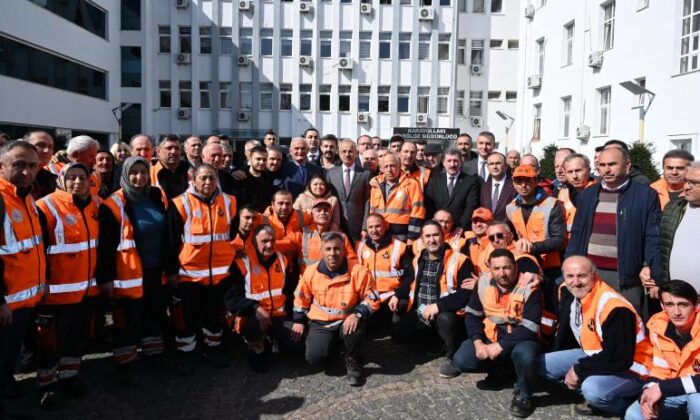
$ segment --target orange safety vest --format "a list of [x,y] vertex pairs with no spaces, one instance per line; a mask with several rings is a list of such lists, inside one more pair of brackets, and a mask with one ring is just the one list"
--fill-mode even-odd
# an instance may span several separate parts
[[668,186],[668,184],[664,178],[660,178],[660,179],[651,184],[650,187],[657,191],[660,202],[662,212],[670,200],[670,196]]
[[650,374],[647,368],[651,354],[650,344],[646,337],[643,322],[631,304],[621,295],[611,287],[604,283],[600,277],[596,275],[595,284],[588,295],[581,299],[582,315],[582,325],[580,339],[581,348],[588,355],[592,355],[602,351],[603,334],[602,327],[610,313],[616,308],[626,308],[635,314],[636,321],[636,348],[633,363],[629,370],[644,378]]
[[[576,208],[573,203],[570,197],[570,193],[569,188],[560,188],[557,199],[563,204],[564,208],[564,214],[567,228],[567,232],[570,233],[572,227],[576,212]],[[590,187],[598,182],[594,180],[590,180],[583,189]]]
[[94,296],[100,294],[95,277],[99,228],[98,210],[101,200],[95,196],[91,196],[91,201],[82,211],[74,204],[72,195],[64,191],[58,190],[36,202],[39,208],[46,217],[49,240],[47,247],[47,262],[52,269],[48,271],[50,275],[47,280],[48,292],[42,303],[49,305],[62,305],[78,303],[86,296]]
[[46,262],[38,213],[33,197],[29,194],[22,199],[17,195],[16,187],[4,178],[0,178],[0,193],[3,197],[5,204],[5,216],[0,254],[3,264],[3,279],[5,286],[5,301],[11,310],[34,307],[43,297],[45,285]]
[[[444,242],[448,244],[454,251],[460,252],[461,248],[462,248],[468,239],[464,236],[455,236],[450,232],[444,235]],[[412,251],[414,255],[421,253],[425,248],[422,240],[420,237],[412,243]]]
[[423,192],[418,182],[402,173],[396,183],[392,188],[386,200],[382,191],[382,184],[385,178],[383,174],[378,175],[370,181],[370,213],[374,212],[383,216],[387,223],[402,225],[408,225],[411,218],[421,219],[425,219],[425,209],[423,201]]
[[376,250],[369,246],[367,246],[365,241],[360,241],[358,245],[357,252],[358,263],[365,266],[371,271],[376,283],[376,289],[379,291],[381,300],[384,301],[394,295],[394,291],[399,285],[403,270],[401,266],[401,257],[406,253],[407,245],[397,239],[393,239],[390,244]]
[[277,317],[285,316],[285,297],[283,290],[285,284],[286,266],[286,261],[284,256],[278,252],[275,253],[275,260],[269,269],[265,269],[259,261],[256,252],[236,258],[235,262],[245,280],[245,293],[247,299],[258,301],[258,305],[272,316]]
[[[460,280],[456,277],[462,265],[467,261],[468,257],[461,253],[448,248],[445,252],[443,259],[443,269],[439,281],[439,286],[440,298],[457,291],[460,287]],[[411,285],[407,310],[410,311],[414,301],[415,295],[415,289],[417,281],[419,275],[418,264],[421,254],[417,254],[413,259],[414,279]]]
[[475,270],[479,270],[480,266],[479,265],[483,254],[487,247],[490,246],[490,242],[485,234],[482,238],[477,238],[473,231],[468,231],[465,235],[465,242],[463,246],[468,246],[469,256],[471,260],[474,265]]
[[[320,261],[322,257],[321,252],[321,242],[320,238],[321,234],[319,233],[315,224],[309,226],[305,226],[301,232],[292,232],[288,238],[292,244],[296,247],[298,256],[298,264],[302,273],[304,272],[305,268]],[[345,234],[342,234],[349,268],[350,270],[358,261],[357,256],[350,242]]]
[[182,236],[182,246],[179,253],[180,268],[179,275],[181,281],[190,282],[209,282],[209,285],[216,285],[228,275],[228,269],[235,256],[235,252],[230,235],[231,223],[236,214],[236,198],[220,191],[209,205],[198,199],[190,190],[172,200],[184,224]]
[[352,313],[354,308],[359,305],[366,305],[373,314],[379,307],[379,295],[375,288],[375,282],[369,270],[362,265],[358,264],[348,268],[348,272],[331,278],[323,273],[318,272],[318,263],[308,267],[302,276],[295,292],[294,312],[303,312],[307,314],[308,319],[316,321],[334,321],[343,320]]
[[651,377],[661,380],[686,377],[700,374],[700,317],[697,312],[691,331],[692,340],[681,351],[672,339],[666,338],[666,330],[670,321],[668,315],[662,311],[653,316],[647,324],[649,331],[653,354],[651,361],[648,365]]
[[301,232],[305,226],[309,226],[312,222],[312,215],[301,210],[294,210],[290,216],[289,220],[286,224],[281,221],[274,212],[273,208],[270,205],[261,215],[262,223],[269,225],[275,229],[276,237],[279,240],[284,238],[291,232]]
[[431,173],[430,169],[422,166],[418,166],[418,168],[410,172],[405,172],[409,177],[415,180],[419,183],[422,193],[429,180]]
[[[519,237],[526,239],[534,243],[545,240],[549,236],[548,228],[548,224],[551,212],[555,206],[562,204],[556,199],[551,197],[547,197],[532,208],[527,224],[525,224],[521,207],[517,205],[515,200],[508,204],[506,209],[507,217],[513,225]],[[560,267],[562,262],[559,251],[555,251],[539,255],[542,268]]]

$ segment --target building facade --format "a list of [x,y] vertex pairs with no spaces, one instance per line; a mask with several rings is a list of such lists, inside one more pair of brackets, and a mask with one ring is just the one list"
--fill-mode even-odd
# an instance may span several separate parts
[[698,155],[700,124],[698,111],[700,104],[700,2],[692,0],[606,0],[564,1],[528,0],[523,2],[520,17],[520,50],[518,82],[519,101],[516,114],[517,148],[540,156],[543,147],[552,143],[592,155],[593,149],[610,139],[621,139],[631,143],[640,139],[654,144],[658,161],[667,150],[682,147]]

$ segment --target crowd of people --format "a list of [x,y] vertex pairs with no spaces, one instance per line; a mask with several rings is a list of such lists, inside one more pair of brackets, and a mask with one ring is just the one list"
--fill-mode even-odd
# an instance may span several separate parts
[[66,397],[80,397],[89,390],[79,374],[83,352],[111,314],[113,351],[118,383],[133,387],[139,376],[137,361],[167,369],[172,348],[180,375],[192,375],[196,356],[221,369],[231,362],[221,347],[223,334],[239,334],[246,346],[249,369],[266,373],[276,352],[300,353],[313,366],[343,353],[349,386],[364,384],[362,342],[368,329],[386,330],[397,343],[415,343],[421,351],[445,356],[437,374],[448,379],[469,371],[489,373],[477,386],[488,391],[513,383],[512,415],[527,418],[533,411],[532,393],[538,379],[558,383],[585,399],[574,408],[579,415],[604,413],[632,419],[700,418],[700,319],[697,315],[700,263],[694,254],[695,234],[700,232],[700,166],[686,150],[671,150],[663,157],[663,176],[653,184],[631,161],[626,143],[615,139],[596,149],[593,159],[566,148],[556,151],[554,180],[545,178],[535,155],[496,151],[493,133],[461,134],[453,144],[441,145],[394,135],[384,149],[381,138],[364,135],[353,141],[309,129],[285,148],[271,130],[260,140],[247,140],[239,157],[226,138],[165,135],[157,142],[142,133],[107,150],[87,135],[70,138],[64,151],[54,151],[54,138],[46,131],[30,131],[23,139],[7,141],[0,147],[0,377],[4,401],[21,393],[13,376],[20,353],[34,353],[41,408],[56,409]]

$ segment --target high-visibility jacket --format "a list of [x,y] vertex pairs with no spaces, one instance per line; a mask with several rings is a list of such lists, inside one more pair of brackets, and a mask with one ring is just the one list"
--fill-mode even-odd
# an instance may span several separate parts
[[663,177],[658,180],[652,183],[650,187],[657,191],[660,202],[662,212],[670,200],[670,196],[667,181]]
[[[439,298],[444,297],[460,288],[460,281],[464,279],[457,279],[458,273],[462,265],[467,261],[468,257],[448,247],[445,251],[443,259],[443,269],[439,281]],[[414,272],[414,278],[411,284],[409,295],[408,311],[410,311],[414,302],[415,296],[415,289],[418,278],[422,273],[419,271],[418,264],[421,254],[417,254],[414,258],[412,263]]]
[[690,333],[692,340],[681,350],[672,339],[668,338],[665,334],[670,321],[665,311],[661,311],[653,316],[647,323],[653,354],[651,361],[648,365],[651,377],[662,380],[687,377],[700,374],[700,317],[696,312],[696,317]]
[[[319,262],[322,258],[321,247],[321,235],[316,225],[312,223],[311,225],[305,226],[301,232],[291,232],[287,238],[289,242],[297,251],[298,259],[297,259],[300,270],[303,273],[306,267]],[[347,260],[350,269],[358,262],[357,257],[352,245],[345,234],[341,234],[343,237]]]
[[375,288],[375,282],[369,270],[362,265],[356,264],[345,273],[331,278],[319,270],[319,263],[308,266],[300,280],[295,292],[294,309],[295,313],[305,313],[308,319],[316,321],[335,321],[342,320],[349,316],[357,306],[362,305],[367,307],[371,314],[379,308],[379,296]]
[[[515,200],[508,204],[506,210],[507,216],[513,225],[519,237],[526,239],[534,243],[543,241],[549,236],[548,228],[550,215],[555,206],[562,205],[557,199],[550,197],[546,197],[534,206],[531,211],[527,224],[525,224],[521,206],[517,205]],[[561,267],[561,262],[560,252],[556,251],[551,252],[539,255],[542,268]]]
[[367,245],[366,241],[360,241],[358,245],[357,252],[358,263],[368,268],[372,274],[375,280],[377,290],[379,291],[382,302],[394,295],[394,290],[399,286],[403,270],[401,264],[401,260],[407,249],[407,245],[397,239],[392,239],[389,243],[384,246],[377,249]]
[[55,163],[50,161],[45,167],[51,173],[56,176],[59,176],[62,168],[64,164],[59,162]]
[[[140,257],[136,245],[134,227],[126,211],[126,198],[122,189],[119,189],[101,204],[108,207],[116,221],[120,226],[120,237],[115,257],[116,261],[116,277],[113,281],[113,293],[115,299],[125,298],[134,299],[140,299],[143,295],[143,272]],[[166,209],[168,204],[166,197],[162,194],[162,200]]]
[[49,241],[46,245],[47,261],[50,268],[47,280],[48,288],[47,294],[42,303],[49,305],[61,305],[78,303],[86,296],[92,296],[100,294],[95,277],[99,229],[98,208],[101,201],[98,197],[92,196],[89,204],[82,210],[74,204],[72,194],[58,189],[57,191],[39,200],[37,205],[46,218]]
[[[444,235],[444,239],[445,243],[449,245],[452,249],[459,252],[462,248],[468,239],[464,236],[454,236],[452,232],[449,232]],[[414,255],[420,254],[425,248],[422,240],[420,237],[412,243],[412,251]]]
[[5,302],[11,310],[34,307],[42,298],[45,288],[45,279],[46,263],[41,228],[37,210],[33,197],[29,194],[23,198],[17,196],[16,187],[4,178],[0,178],[0,191],[5,203],[5,218],[3,226],[2,242],[0,246],[0,257],[3,263],[3,275],[2,280],[5,286]]
[[416,180],[419,184],[422,192],[423,191],[429,180],[431,173],[431,169],[421,166],[417,166],[414,170],[410,171],[406,171],[406,174],[411,178]]
[[383,216],[386,222],[392,225],[400,225],[404,226],[409,237],[417,237],[426,214],[423,199],[423,193],[418,182],[402,173],[396,183],[391,189],[386,199],[382,190],[385,177],[382,173],[370,181],[371,188],[370,193],[369,211],[377,213]]
[[602,351],[603,333],[602,327],[610,313],[617,308],[626,308],[635,314],[636,322],[636,346],[633,363],[629,370],[643,377],[650,375],[647,367],[651,353],[650,344],[646,337],[643,322],[631,304],[621,295],[596,275],[595,283],[591,291],[581,300],[582,320],[582,325],[580,336],[581,349],[588,355],[592,355]]
[[236,198],[219,191],[209,204],[204,202],[195,196],[192,187],[188,191],[173,199],[173,204],[176,208],[184,225],[182,235],[182,244],[179,254],[180,267],[179,272],[180,280],[186,282],[202,282],[211,285],[216,285],[228,275],[228,269],[235,256],[235,252],[230,234],[232,220],[236,214]]
[[[573,203],[570,196],[570,192],[569,188],[561,188],[558,193],[558,200],[563,204],[564,208],[564,215],[566,223],[567,228],[567,232],[570,233],[573,223],[576,212],[576,208]],[[591,179],[584,188],[588,188],[588,187],[597,183],[594,179]]]
[[[89,175],[90,194],[94,196],[99,196],[99,192],[101,185],[102,181],[100,175],[93,171]],[[60,162],[55,163],[50,161],[46,166],[49,171],[58,177],[60,177],[61,172],[65,164]]]
[[276,244],[274,248],[284,254],[288,261],[293,261],[297,259],[297,249],[289,239],[294,232],[302,232],[305,226],[312,224],[312,215],[301,210],[293,210],[287,223],[284,223],[275,213],[271,206],[258,216],[259,224],[269,224],[275,231]]
[[[480,270],[480,262],[483,254],[488,246],[490,246],[490,242],[487,236],[485,235],[479,238],[475,235],[473,231],[469,231],[464,235],[465,239],[464,245],[460,249],[468,248],[468,254],[474,266],[474,270]],[[479,271],[476,273],[479,274]]]
[[285,316],[285,296],[283,292],[286,274],[286,261],[284,256],[277,251],[274,256],[275,260],[268,270],[260,263],[256,251],[240,257],[236,258],[235,262],[240,272],[244,277],[245,283],[245,294],[247,299],[258,301],[258,305],[272,316],[277,317]]

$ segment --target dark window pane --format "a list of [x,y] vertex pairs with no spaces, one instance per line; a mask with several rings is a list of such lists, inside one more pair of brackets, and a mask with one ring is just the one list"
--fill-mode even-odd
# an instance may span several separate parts
[[121,87],[141,87],[141,51],[140,47],[122,46],[121,49],[121,58],[122,78]]
[[141,0],[121,0],[121,30],[140,30],[141,25],[140,24],[141,8],[140,6]]
[[319,98],[319,110],[322,111],[330,111],[330,95],[325,94],[321,94]]
[[261,40],[261,55],[266,56],[271,56],[272,54],[272,39],[266,38],[262,39]]
[[350,111],[350,96],[346,95],[343,95],[339,96],[339,111]]
[[[70,1],[62,0],[30,0],[35,4],[48,10],[100,37],[106,38],[106,21],[107,17],[105,12],[93,4],[84,0],[74,0]],[[122,3],[129,3],[125,1]]]
[[168,90],[163,90],[161,91],[160,92],[160,107],[168,108],[171,107],[171,92]]
[[[141,119],[141,104],[133,103],[128,108],[123,111],[121,115],[122,131],[122,139],[126,138],[127,139],[134,135],[142,132]],[[122,104],[123,106],[127,104]]]

